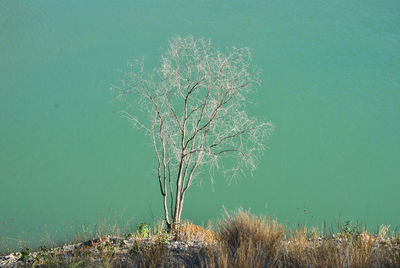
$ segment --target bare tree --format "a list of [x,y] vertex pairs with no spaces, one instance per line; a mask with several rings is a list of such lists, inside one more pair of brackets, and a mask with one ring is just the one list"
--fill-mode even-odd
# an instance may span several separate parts
[[124,72],[120,85],[110,87],[117,92],[119,98],[125,98],[130,104],[129,110],[123,112],[123,116],[132,122],[134,126],[145,131],[151,138],[157,160],[157,176],[162,197],[166,223],[169,229],[180,223],[185,194],[199,174],[205,171],[222,170],[226,176],[235,177],[247,170],[251,173],[256,167],[257,160],[264,148],[263,141],[271,133],[273,125],[269,122],[261,122],[247,114],[246,109],[247,104],[246,95],[252,91],[254,87],[260,84],[257,72],[249,72],[250,53],[248,48],[233,48],[226,53],[213,48],[210,41],[188,37],[184,38],[178,37],[170,41],[168,49],[161,59],[161,66],[148,75],[144,73],[143,60],[128,62],[128,70]]

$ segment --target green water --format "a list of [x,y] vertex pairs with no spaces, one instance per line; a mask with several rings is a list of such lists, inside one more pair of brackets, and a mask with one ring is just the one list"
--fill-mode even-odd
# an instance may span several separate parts
[[259,104],[251,109],[259,117],[271,120],[277,129],[267,142],[268,148],[254,176],[227,185],[224,178],[217,176],[213,188],[207,176],[190,190],[183,212],[184,216],[199,223],[220,217],[224,209],[249,208],[255,213],[268,213],[290,223],[320,225],[323,220],[333,224],[340,214],[343,220],[360,220],[374,230],[380,224],[400,225],[400,120],[400,1],[302,1],[93,1],[2,1],[0,7],[0,238],[15,246],[15,238],[37,245],[47,229],[55,241],[63,241],[85,225],[95,225],[106,219],[124,222],[149,221],[162,216],[160,194],[154,174],[155,159],[147,138],[118,116],[118,111],[125,107],[113,100],[114,96],[108,89],[119,77],[117,70],[123,68],[127,60],[144,56],[149,69],[155,67],[168,40],[177,35],[210,38],[216,47],[247,46],[252,50],[254,64],[261,68],[263,84],[254,99]]

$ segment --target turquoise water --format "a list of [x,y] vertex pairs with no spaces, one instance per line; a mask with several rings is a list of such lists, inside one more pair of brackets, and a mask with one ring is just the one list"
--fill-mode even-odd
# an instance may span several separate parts
[[16,248],[15,239],[37,245],[49,231],[55,241],[63,241],[85,225],[101,224],[104,219],[123,222],[149,221],[162,216],[160,195],[156,179],[152,172],[156,162],[148,139],[118,116],[124,106],[113,100],[115,96],[107,89],[120,77],[118,70],[123,69],[127,61],[143,56],[149,69],[155,67],[168,40],[177,35],[210,38],[216,47],[247,46],[252,50],[254,64],[262,69],[262,86],[253,98],[259,104],[251,109],[258,117],[270,120],[275,124],[276,131],[267,142],[268,148],[254,176],[229,184],[219,176],[212,187],[207,177],[193,186],[186,199],[183,216],[199,223],[220,217],[224,209],[249,208],[255,213],[267,213],[289,223],[320,225],[324,220],[332,224],[340,217],[344,220],[362,221],[374,231],[381,223],[400,227],[400,120],[400,3],[396,1],[145,1],[3,1],[0,7],[0,238]]

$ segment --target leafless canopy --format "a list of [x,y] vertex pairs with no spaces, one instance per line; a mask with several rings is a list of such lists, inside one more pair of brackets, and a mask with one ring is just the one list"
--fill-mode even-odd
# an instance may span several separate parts
[[246,109],[246,97],[260,82],[256,73],[251,73],[249,67],[250,53],[248,48],[232,48],[226,54],[214,48],[209,41],[188,37],[184,38],[178,37],[172,40],[161,60],[161,66],[149,75],[144,74],[143,61],[128,62],[128,71],[124,72],[124,77],[120,86],[113,86],[112,90],[117,91],[118,97],[126,99],[130,104],[129,110],[123,112],[123,116],[132,122],[134,126],[145,131],[151,138],[158,164],[157,175],[162,196],[166,222],[168,226],[179,224],[185,195],[195,179],[202,171],[220,169],[227,176],[234,177],[246,170],[252,172],[256,167],[257,160],[264,148],[264,140],[272,130],[272,123],[262,122],[248,115]]

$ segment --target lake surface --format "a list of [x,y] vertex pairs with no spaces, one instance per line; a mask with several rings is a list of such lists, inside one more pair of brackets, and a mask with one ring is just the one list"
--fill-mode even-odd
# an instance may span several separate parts
[[364,222],[373,231],[381,224],[389,224],[394,228],[400,225],[400,1],[337,1],[274,1],[22,1],[2,0],[0,7],[0,240],[13,248],[18,248],[18,240],[25,244],[38,246],[40,240],[64,241],[83,229],[116,221],[122,223],[150,222],[162,216],[161,197],[153,171],[156,161],[148,139],[118,116],[123,107],[108,88],[120,78],[118,70],[125,68],[127,61],[144,56],[148,69],[156,67],[167,42],[176,35],[192,35],[212,40],[216,47],[250,47],[254,65],[260,67],[263,83],[257,94],[249,97],[258,102],[251,110],[256,116],[273,122],[276,130],[267,142],[268,147],[254,175],[228,184],[220,175],[212,186],[207,176],[193,186],[186,199],[183,216],[199,224],[220,217],[225,209],[250,208],[252,212],[275,216],[281,222],[321,226],[323,221],[333,225],[338,219]]

